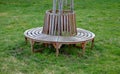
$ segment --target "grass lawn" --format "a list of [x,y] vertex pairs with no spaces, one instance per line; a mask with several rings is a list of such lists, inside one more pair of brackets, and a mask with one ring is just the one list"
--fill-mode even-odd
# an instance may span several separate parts
[[[95,41],[95,45],[93,50],[90,50],[90,43],[88,43],[86,50],[87,50],[84,56],[83,57],[79,56],[80,51],[82,50],[71,46],[66,46],[62,48],[61,48],[59,57],[55,57],[55,49],[52,47],[44,47],[40,44],[39,47],[44,48],[43,52],[42,53],[38,53],[32,54],[30,48],[30,44],[25,44],[24,37],[23,32],[24,34],[24,31],[31,28],[43,26],[43,23],[45,11],[52,8],[52,0],[0,0],[0,74],[120,74],[120,0],[75,0],[75,8],[77,23],[77,27],[80,27],[91,31],[95,33],[96,35]],[[37,44],[36,47],[38,47],[39,46]]]

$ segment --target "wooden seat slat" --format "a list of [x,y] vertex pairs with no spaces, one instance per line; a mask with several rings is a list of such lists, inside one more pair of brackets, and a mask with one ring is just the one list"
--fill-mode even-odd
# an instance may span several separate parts
[[[70,43],[80,42],[84,41],[88,41],[94,38],[95,37],[94,33],[91,32],[83,29],[77,28],[77,35],[73,36],[56,36],[44,34],[42,32],[42,27],[38,28],[30,29],[24,32],[24,35],[29,38],[34,39],[39,42],[43,41],[41,42],[45,41],[46,42],[59,42],[57,43],[61,42],[64,43],[64,42],[69,44]],[[35,32],[39,32],[40,30],[40,34],[38,33],[34,34]]]

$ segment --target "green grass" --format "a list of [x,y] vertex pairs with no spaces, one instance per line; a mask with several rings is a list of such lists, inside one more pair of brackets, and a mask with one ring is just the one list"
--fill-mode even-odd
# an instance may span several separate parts
[[[53,47],[49,48],[45,47],[42,53],[38,53],[32,54],[30,48],[30,44],[25,44],[23,32],[28,29],[36,27],[43,26],[43,23],[45,11],[52,8],[52,0],[0,0],[0,74],[120,74],[120,0],[75,0],[75,8],[77,23],[77,27],[80,27],[91,31],[95,33],[96,34],[95,43],[94,49],[90,51],[90,43],[88,43],[88,45],[86,49],[87,50],[84,56],[83,57],[79,56],[80,51],[82,50],[71,46],[66,46],[62,48],[61,48],[59,57],[55,57],[55,50]],[[43,46],[42,45],[38,46],[43,48]]]

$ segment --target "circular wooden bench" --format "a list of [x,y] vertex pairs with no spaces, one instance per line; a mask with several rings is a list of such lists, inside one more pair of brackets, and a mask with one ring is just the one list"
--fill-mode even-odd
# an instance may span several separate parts
[[56,51],[56,56],[58,56],[60,47],[64,44],[76,44],[81,43],[82,50],[82,54],[84,54],[85,50],[85,47],[87,42],[90,41],[92,42],[91,49],[93,47],[95,34],[87,30],[79,28],[77,28],[77,34],[74,36],[58,36],[50,35],[42,33],[43,27],[39,27],[35,28],[29,29],[24,32],[25,38],[25,39],[30,41],[31,47],[32,52],[36,51],[34,50],[34,46],[35,42],[38,42],[51,44],[55,47]]
[[84,54],[85,50],[86,43],[89,41],[92,41],[91,49],[93,46],[95,34],[87,30],[86,30],[79,28],[76,27],[76,18],[75,13],[73,9],[74,9],[74,0],[70,0],[70,9],[64,10],[63,7],[69,4],[64,5],[64,1],[67,3],[67,0],[57,0],[53,0],[53,9],[51,10],[47,10],[45,14],[43,29],[42,27],[34,28],[27,30],[24,32],[25,37],[26,41],[29,40],[30,40],[32,52],[35,52],[34,47],[35,42],[41,42],[47,44],[51,44],[55,47],[56,51],[56,56],[58,56],[60,47],[64,44],[75,44],[80,43],[81,45],[82,50],[82,54]]

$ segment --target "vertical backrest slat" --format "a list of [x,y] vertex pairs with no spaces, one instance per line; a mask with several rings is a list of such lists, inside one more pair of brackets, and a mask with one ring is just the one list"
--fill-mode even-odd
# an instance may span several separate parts
[[61,15],[61,35],[63,32],[63,15]]
[[69,32],[69,27],[68,29],[69,26],[67,25],[69,24],[68,20],[69,22],[68,18],[68,14],[66,14],[66,32]]
[[49,36],[51,34],[51,30],[52,22],[52,15],[50,13],[50,19],[49,30]]
[[74,24],[73,22],[74,26],[74,33],[76,34],[77,33],[76,26],[76,16],[77,15],[73,14],[73,20]]
[[66,16],[64,14],[64,30],[66,33]]
[[71,14],[71,19],[72,29],[71,27],[72,31],[71,30],[72,33],[70,34],[74,35],[74,27],[75,25],[73,21],[73,14]]
[[44,32],[46,33],[44,34],[48,34],[49,33],[49,29],[50,19],[50,14],[47,13],[46,15],[47,17],[45,23],[46,21],[46,26],[44,27],[46,27]]
[[69,32],[71,36],[71,34],[72,28],[71,30],[72,25],[71,20],[72,22],[71,18],[71,14],[68,14],[69,20],[69,25],[68,23],[69,27]]
[[59,26],[61,26],[61,22],[59,21],[61,21],[61,17],[59,13],[58,16],[58,28],[57,26],[58,31],[58,35],[60,35],[60,31],[61,27]]
[[56,35],[57,30],[57,26],[58,22],[57,24],[58,19],[57,21],[58,18],[56,14],[55,16],[55,20],[54,31],[54,35]]
[[[60,36],[63,35],[61,36],[65,35],[70,36],[76,35],[77,32],[76,27],[76,21],[74,11],[73,13],[74,6],[73,1],[75,0],[68,0],[70,1],[66,0],[53,0],[53,8],[51,12],[51,10],[46,12],[45,18],[44,22],[43,33],[50,35],[55,35]],[[63,10],[63,8],[65,1],[67,6],[67,3],[70,4],[70,10]],[[58,6],[58,11],[57,9]]]
[[53,35],[54,29],[54,24],[55,18],[55,14],[52,15],[52,20],[51,31],[51,35]]

